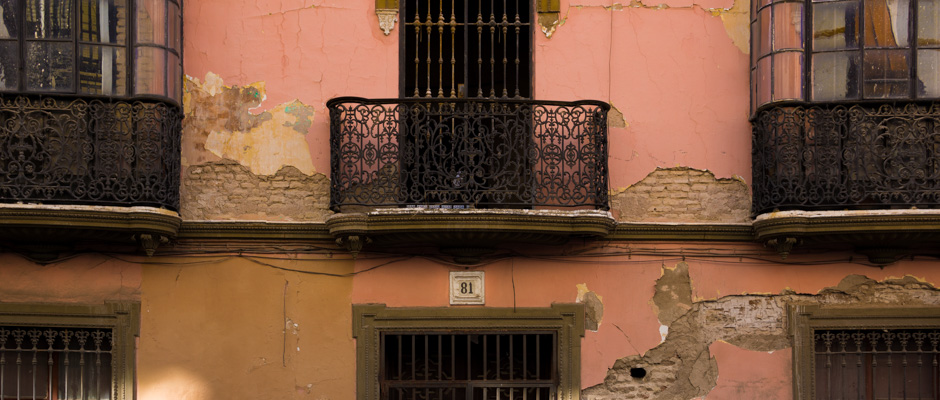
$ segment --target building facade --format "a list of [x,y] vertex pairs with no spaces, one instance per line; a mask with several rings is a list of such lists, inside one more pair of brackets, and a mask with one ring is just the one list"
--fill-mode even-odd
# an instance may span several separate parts
[[940,252],[940,5],[934,0],[676,0],[619,2],[608,0],[0,0],[0,399],[634,399],[940,399]]

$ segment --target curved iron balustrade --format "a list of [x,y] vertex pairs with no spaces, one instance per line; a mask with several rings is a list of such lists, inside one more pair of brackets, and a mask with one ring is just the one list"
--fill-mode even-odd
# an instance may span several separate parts
[[330,100],[332,185],[331,208],[338,212],[347,206],[526,208],[535,207],[577,207],[608,210],[607,121],[608,104],[597,101],[558,102],[526,100],[444,99],[368,99],[345,97]]
[[53,204],[163,207],[175,211],[179,209],[181,108],[158,100],[125,100],[68,96],[0,95],[0,202],[31,202]]
[[775,106],[759,112],[753,122],[753,210],[755,214],[788,209],[809,210],[878,209],[940,206],[940,103],[920,104],[891,103],[806,106]]

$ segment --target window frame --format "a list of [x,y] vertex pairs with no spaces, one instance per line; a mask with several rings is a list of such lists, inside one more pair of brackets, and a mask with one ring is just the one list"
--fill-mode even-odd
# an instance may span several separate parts
[[882,305],[871,305],[870,307],[836,308],[823,307],[816,304],[791,304],[788,310],[788,318],[789,332],[792,337],[793,371],[792,370],[794,399],[799,400],[815,400],[815,365],[814,361],[815,349],[814,330],[839,329],[847,330],[856,329],[940,329],[940,307],[901,307]]
[[139,337],[140,317],[140,302],[107,302],[99,305],[76,305],[0,303],[0,325],[7,325],[27,327],[94,328],[111,329],[114,342],[112,350],[111,400],[133,400],[136,396],[136,337]]
[[[538,12],[536,7],[531,0],[514,0],[519,5],[524,5],[528,8],[527,21],[522,22],[523,29],[518,37],[528,37],[527,52],[518,56],[526,58],[527,69],[518,71],[520,76],[517,83],[526,81],[527,96],[524,90],[518,98],[509,92],[507,97],[502,97],[502,93],[496,93],[495,97],[491,97],[487,92],[481,98],[475,93],[456,94],[455,98],[480,99],[534,99],[535,89],[534,85],[535,63],[534,55],[536,42],[535,31],[535,23]],[[407,82],[409,74],[416,72],[409,67],[414,64],[412,59],[408,59],[408,51],[406,47],[409,42],[409,37],[413,41],[414,30],[409,32],[410,24],[409,20],[412,16],[412,10],[407,9],[410,1],[420,2],[425,1],[429,2],[434,0],[396,0],[401,18],[399,33],[399,98],[453,98],[449,91],[445,91],[443,97],[438,97],[438,93],[432,93],[430,97],[426,96],[424,92],[419,93],[419,97],[408,91]],[[466,63],[456,65],[463,65],[464,72],[468,73],[470,61],[466,59]],[[467,23],[457,22],[456,26],[473,26],[468,17]],[[468,82],[464,82],[465,90],[469,92]],[[465,37],[464,44],[470,43],[469,38]],[[445,15],[444,20],[449,21],[451,16]],[[457,0],[463,2],[466,8],[466,0]],[[422,85],[418,84],[414,89],[416,90]],[[470,53],[465,49],[465,55]],[[486,59],[482,65],[486,66]],[[432,16],[433,21],[437,16]],[[422,65],[426,60],[421,60]],[[427,16],[421,14],[422,18]]]
[[[853,48],[815,50],[813,46],[814,24],[813,7],[817,5],[833,2],[807,0],[751,0],[749,26],[751,39],[749,60],[750,100],[751,115],[775,104],[797,103],[816,104],[841,103],[878,103],[902,101],[937,101],[940,95],[920,94],[916,83],[923,72],[917,62],[920,50],[935,50],[940,52],[940,44],[924,45],[919,43],[919,0],[909,0],[908,5],[908,21],[904,27],[907,31],[907,45],[894,47],[866,44],[866,23],[864,11],[866,0],[843,1],[857,6],[857,17],[861,19],[857,24],[857,45]],[[817,100],[814,92],[813,71],[816,56],[831,54],[852,54],[856,55],[857,71],[854,84],[857,92],[855,97]],[[906,71],[908,84],[907,93],[901,97],[879,96],[866,91],[866,53],[878,51],[905,52],[908,63]],[[774,9],[788,4],[801,6],[799,28],[801,32],[800,47],[776,47],[775,38],[778,29]],[[776,74],[787,69],[785,63],[775,63],[775,57],[788,53],[798,54],[803,63],[798,72],[799,82],[775,82]],[[799,98],[777,97],[775,91],[777,86],[800,85]],[[768,60],[767,83],[761,86],[762,75],[757,66],[764,60]],[[767,32],[761,25],[761,17],[766,10],[768,22]],[[769,47],[766,54],[761,53],[764,40]],[[761,92],[769,85],[766,89],[767,99],[761,99]]]
[[[55,38],[29,38],[27,34],[26,14],[28,10],[28,0],[11,0],[16,6],[15,10],[16,32],[12,37],[0,39],[0,43],[14,43],[16,48],[16,70],[17,74],[15,87],[7,89],[0,88],[0,96],[26,94],[46,96],[74,96],[88,98],[118,99],[152,98],[171,102],[177,105],[182,105],[183,69],[183,0],[156,0],[163,7],[163,43],[151,43],[138,37],[140,24],[138,2],[148,0],[126,0],[126,38],[123,44],[86,40],[82,39],[82,7],[84,0],[70,0],[71,37],[63,39]],[[54,43],[68,43],[73,54],[69,64],[71,68],[72,89],[67,91],[43,90],[28,89],[27,71],[31,68],[26,61],[29,43]],[[123,50],[125,67],[124,76],[124,94],[83,93],[81,86],[81,52],[84,47],[106,47]],[[140,92],[137,86],[139,58],[137,53],[149,49],[163,53],[162,75],[163,87],[163,94]],[[172,23],[168,12],[173,4],[178,11],[178,24]],[[178,67],[171,67],[170,62],[170,55],[175,55],[179,63]],[[170,32],[174,24],[179,30],[175,36]],[[173,69],[180,73],[174,78],[169,72]]]
[[383,333],[392,332],[396,333],[433,332],[449,330],[467,332],[553,331],[557,337],[556,368],[558,379],[556,394],[558,399],[575,400],[580,398],[580,353],[581,339],[584,335],[584,312],[582,304],[557,304],[544,308],[492,308],[480,307],[466,308],[450,307],[428,308],[390,308],[382,304],[353,305],[353,336],[356,340],[357,358],[356,376],[357,400],[380,400],[381,337]]

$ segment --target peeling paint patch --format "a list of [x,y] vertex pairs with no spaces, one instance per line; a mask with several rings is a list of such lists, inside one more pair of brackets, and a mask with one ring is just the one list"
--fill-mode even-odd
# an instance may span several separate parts
[[603,307],[602,297],[591,291],[587,287],[585,283],[576,285],[578,292],[576,302],[581,303],[585,305],[585,328],[595,332],[598,330],[603,318],[604,306]]
[[312,124],[315,109],[296,100],[256,114],[249,111],[260,106],[265,97],[263,81],[244,86],[226,86],[218,76],[210,72],[203,83],[196,78],[187,77],[184,86],[184,107],[185,113],[183,143],[183,167],[221,159],[230,159],[248,167],[256,175],[272,175],[285,166],[293,166],[309,176],[315,172],[305,137]]
[[628,126],[624,119],[623,113],[617,108],[612,104],[607,118],[609,128],[610,127],[625,128]]
[[623,221],[640,222],[692,222],[743,223],[749,221],[750,203],[750,192],[746,183],[739,179],[717,179],[711,172],[684,167],[658,168],[641,181],[620,192],[612,193],[610,199],[612,210],[620,215],[619,219]]
[[[617,361],[609,371],[604,383],[584,390],[581,397],[588,400],[609,400],[626,398],[685,399],[705,396],[719,398],[764,398],[752,394],[761,392],[761,388],[751,385],[752,379],[731,379],[719,380],[719,376],[745,376],[749,372],[726,364],[721,372],[712,351],[718,356],[723,352],[746,353],[755,359],[775,360],[780,371],[788,371],[791,364],[785,350],[791,346],[785,327],[787,304],[816,304],[835,307],[940,306],[940,290],[930,284],[911,276],[879,282],[860,275],[849,275],[836,286],[825,289],[814,295],[786,292],[776,295],[748,295],[726,296],[715,300],[697,301],[668,325],[668,336],[664,342],[642,355],[628,356]],[[686,295],[673,296],[675,283],[682,285],[689,280],[686,270],[679,264],[674,268],[663,267],[663,277],[657,283],[655,296],[665,300],[656,301],[661,321],[672,317],[663,317],[663,309],[675,307],[669,299],[682,298]],[[783,388],[791,385],[784,374],[759,374],[759,376],[784,376],[776,385]],[[644,377],[638,378],[635,371],[642,369]],[[739,363],[741,357],[729,357]]]

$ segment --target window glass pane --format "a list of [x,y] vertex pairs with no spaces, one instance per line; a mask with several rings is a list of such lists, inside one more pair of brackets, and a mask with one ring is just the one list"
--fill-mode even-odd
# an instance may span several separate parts
[[918,0],[918,46],[940,46],[940,0]]
[[19,56],[17,43],[12,41],[0,41],[0,90],[10,90],[17,89],[18,83],[18,74],[17,61]]
[[767,57],[759,60],[758,64],[756,85],[757,83],[757,94],[758,104],[762,105],[769,102],[771,99],[771,57]]
[[759,38],[758,47],[758,56],[769,54],[772,48],[771,43],[771,12],[772,8],[769,7],[762,10],[759,14],[758,20],[760,25],[760,29],[762,33]]
[[166,56],[166,51],[160,48],[148,47],[137,47],[135,56],[136,66],[135,75],[135,94],[150,94],[165,95],[164,75],[166,70],[165,58]]
[[905,50],[867,50],[865,55],[863,75],[864,79],[864,97],[869,98],[900,98],[909,96],[909,53]]
[[124,48],[112,46],[81,45],[79,56],[79,88],[80,93],[111,95],[126,95],[126,52]]
[[74,90],[73,77],[74,72],[73,68],[74,48],[72,43],[50,42],[27,42],[25,67],[26,73],[26,90],[45,91],[69,92]]
[[850,99],[858,99],[858,77],[859,59],[858,52],[847,52],[823,53],[813,55],[812,70],[813,100],[818,101],[824,101]]
[[780,3],[773,6],[774,22],[774,35],[773,42],[774,50],[789,49],[801,49],[803,45],[802,23],[803,5],[800,3]]
[[773,79],[774,83],[773,94],[774,100],[802,99],[803,81],[803,52],[785,52],[773,55],[774,73]]
[[27,38],[38,38],[63,39],[72,37],[72,0],[27,0],[25,17],[26,31]]
[[120,44],[126,43],[128,30],[127,23],[127,8],[125,0],[82,0],[80,12],[81,18],[81,35],[80,40],[98,42]]
[[918,93],[918,97],[924,98],[929,97],[935,98],[940,97],[940,75],[937,71],[938,66],[940,66],[940,50],[922,50],[918,52],[917,70],[918,69],[919,78],[915,83]]
[[167,96],[180,101],[181,81],[181,69],[179,57],[175,54],[171,52],[167,52],[167,80],[168,84],[167,89],[168,91]]
[[813,49],[817,51],[839,49],[858,48],[858,24],[855,22],[858,14],[858,7],[856,2],[828,2],[813,4]]
[[137,41],[140,43],[152,43],[164,45],[166,42],[166,20],[165,16],[166,8],[165,0],[137,0]]
[[16,0],[0,0],[0,39],[5,38],[13,38],[17,37],[18,31],[16,23],[16,14],[17,16],[16,7],[17,3]]
[[180,42],[180,10],[178,5],[168,1],[168,41],[168,46],[179,51],[181,43]]
[[864,9],[867,30],[865,36],[865,47],[908,47],[909,0],[864,0],[865,11]]

